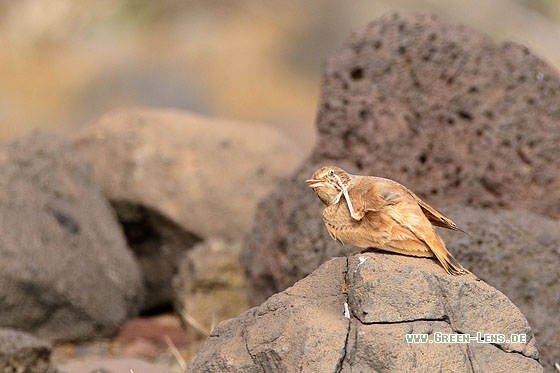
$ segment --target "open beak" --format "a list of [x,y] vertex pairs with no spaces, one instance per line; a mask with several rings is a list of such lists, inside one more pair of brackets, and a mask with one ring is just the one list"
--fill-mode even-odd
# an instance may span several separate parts
[[317,188],[324,186],[324,184],[322,180],[312,179],[308,179],[310,180],[306,180],[306,182],[308,185],[310,187],[314,189]]

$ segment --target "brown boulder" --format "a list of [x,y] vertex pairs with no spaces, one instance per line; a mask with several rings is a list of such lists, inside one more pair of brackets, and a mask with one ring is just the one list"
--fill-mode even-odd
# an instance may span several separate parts
[[201,238],[220,237],[231,240],[241,239],[250,227],[256,202],[278,182],[279,178],[290,173],[302,157],[296,147],[278,130],[263,124],[236,122],[203,117],[187,112],[168,110],[130,109],[107,114],[94,124],[74,135],[73,143],[76,148],[93,167],[96,179],[112,202],[126,201],[154,209],[194,235]]
[[[188,371],[197,372],[257,372],[268,371],[339,372],[362,371],[388,372],[401,371],[441,371],[542,372],[531,328],[522,314],[503,294],[472,275],[450,276],[433,260],[380,253],[367,253],[328,261],[306,278],[235,319],[223,322],[212,332]],[[407,343],[406,334],[416,333],[423,334],[435,342],[436,332],[451,336],[471,335],[496,333],[505,336],[506,341],[458,343]],[[526,343],[512,343],[508,340],[513,333],[526,337]]]
[[[463,25],[447,21],[434,15],[413,13],[395,13],[380,18],[354,33],[344,45],[328,59],[324,71],[317,122],[318,140],[307,166],[342,161],[361,173],[393,178],[439,205],[458,203],[481,207],[517,207],[560,218],[560,148],[560,110],[558,104],[560,92],[560,79],[558,72],[524,46],[513,43],[496,44],[489,38]],[[551,203],[542,204],[544,197]]]
[[136,261],[128,248],[113,211],[95,183],[87,167],[71,145],[57,136],[38,133],[0,144],[0,266],[0,326],[23,330],[50,341],[87,339],[114,334],[125,319],[138,313],[143,297],[142,278]]
[[402,12],[384,16],[354,33],[344,45],[327,60],[323,76],[320,105],[317,119],[318,139],[309,159],[258,206],[255,224],[242,254],[242,261],[248,277],[248,291],[251,304],[259,304],[275,292],[281,291],[306,275],[330,257],[354,252],[357,248],[337,244],[329,237],[322,223],[322,204],[303,182],[320,166],[335,164],[353,173],[388,177],[404,184],[433,206],[440,208],[452,203],[491,207],[520,207],[552,217],[560,217],[560,109],[560,80],[556,71],[526,48],[514,43],[498,44],[469,28],[432,15]]

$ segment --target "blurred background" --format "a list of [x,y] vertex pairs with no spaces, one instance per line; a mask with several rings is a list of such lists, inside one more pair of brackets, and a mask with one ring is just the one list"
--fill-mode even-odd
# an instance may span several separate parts
[[96,0],[0,0],[0,138],[4,139],[26,133],[33,129],[66,130],[89,123],[111,109],[128,106],[170,107],[189,110],[202,114],[239,120],[268,123],[282,127],[304,150],[313,143],[313,125],[319,94],[322,61],[346,39],[351,31],[389,11],[406,8],[435,12],[467,24],[499,41],[512,40],[525,44],[551,64],[560,68],[560,0],[390,0],[384,1],[356,0],[349,2],[330,0],[295,1],[219,0]]

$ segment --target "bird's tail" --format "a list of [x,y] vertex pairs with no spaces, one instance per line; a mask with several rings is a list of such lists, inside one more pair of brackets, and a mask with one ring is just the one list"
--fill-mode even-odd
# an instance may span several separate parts
[[462,267],[454,257],[448,252],[447,251],[447,256],[446,258],[442,260],[443,259],[438,258],[446,271],[450,274],[453,275],[462,275],[468,273],[468,271]]
[[441,238],[435,233],[435,238],[437,242],[428,242],[429,246],[431,247],[434,254],[445,270],[448,273],[452,275],[462,275],[468,273],[468,271],[462,267],[462,266],[452,255],[447,249]]

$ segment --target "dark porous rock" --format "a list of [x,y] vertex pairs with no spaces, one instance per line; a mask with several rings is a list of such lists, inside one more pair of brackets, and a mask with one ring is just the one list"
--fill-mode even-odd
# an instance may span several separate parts
[[[440,205],[456,203],[487,207],[520,207],[560,219],[560,156],[560,107],[560,78],[557,72],[525,47],[511,42],[499,44],[469,28],[428,14],[396,13],[380,18],[353,34],[341,49],[328,59],[323,76],[321,99],[317,121],[319,136],[309,163],[344,162],[361,173],[393,178]],[[544,197],[551,203],[542,204]]]
[[52,346],[46,342],[26,333],[9,329],[0,329],[0,372],[7,372],[44,373],[49,372],[51,367],[51,360]]
[[114,334],[125,319],[138,313],[143,296],[141,273],[133,255],[127,247],[123,234],[108,201],[104,198],[85,164],[69,144],[56,136],[37,133],[0,145],[0,255],[0,326],[23,330],[50,341],[63,341],[94,338]]
[[[524,316],[503,294],[472,275],[450,276],[433,260],[375,252],[355,255],[348,258],[335,258],[327,262],[303,280],[236,318],[220,323],[205,342],[190,368],[191,372],[295,372],[385,372],[408,371],[430,372],[434,371],[543,372],[532,331]],[[408,343],[406,337],[410,333],[427,334],[430,341],[443,335],[452,338],[492,334],[504,335],[504,340],[472,341],[468,343]],[[512,334],[521,335],[525,342],[514,343],[509,339]]]
[[331,164],[339,166],[352,173],[392,178],[410,188],[431,205],[439,209],[451,204],[463,204],[477,207],[522,208],[551,217],[560,218],[560,83],[557,72],[525,47],[511,42],[499,44],[463,25],[450,22],[433,15],[402,12],[384,16],[354,33],[344,45],[327,60],[323,73],[320,103],[317,119],[318,139],[310,156],[291,177],[280,183],[275,191],[262,200],[257,211],[255,224],[242,254],[242,261],[248,277],[248,291],[251,304],[258,304],[274,293],[282,290],[308,274],[333,255],[346,255],[357,250],[350,245],[342,246],[332,240],[323,225],[321,213],[324,207],[304,182],[319,167]]
[[202,117],[187,112],[168,110],[138,109],[119,110],[108,114],[95,123],[82,129],[73,135],[73,145],[93,167],[95,177],[115,209],[118,217],[123,225],[130,246],[139,258],[146,281],[147,291],[145,309],[168,305],[173,302],[171,282],[185,253],[203,240],[217,237],[232,241],[242,240],[249,230],[257,201],[282,177],[292,172],[301,157],[296,147],[278,130],[261,124],[241,123]]
[[540,354],[540,362],[549,372],[554,370],[554,364],[560,362],[560,318],[558,314],[560,307],[560,222],[522,210],[496,210],[458,206],[452,206],[445,209],[446,213],[454,217],[454,221],[462,228],[467,231],[469,235],[454,233],[442,230],[441,234],[459,262],[475,273],[482,279],[504,293],[526,316],[535,333]]

